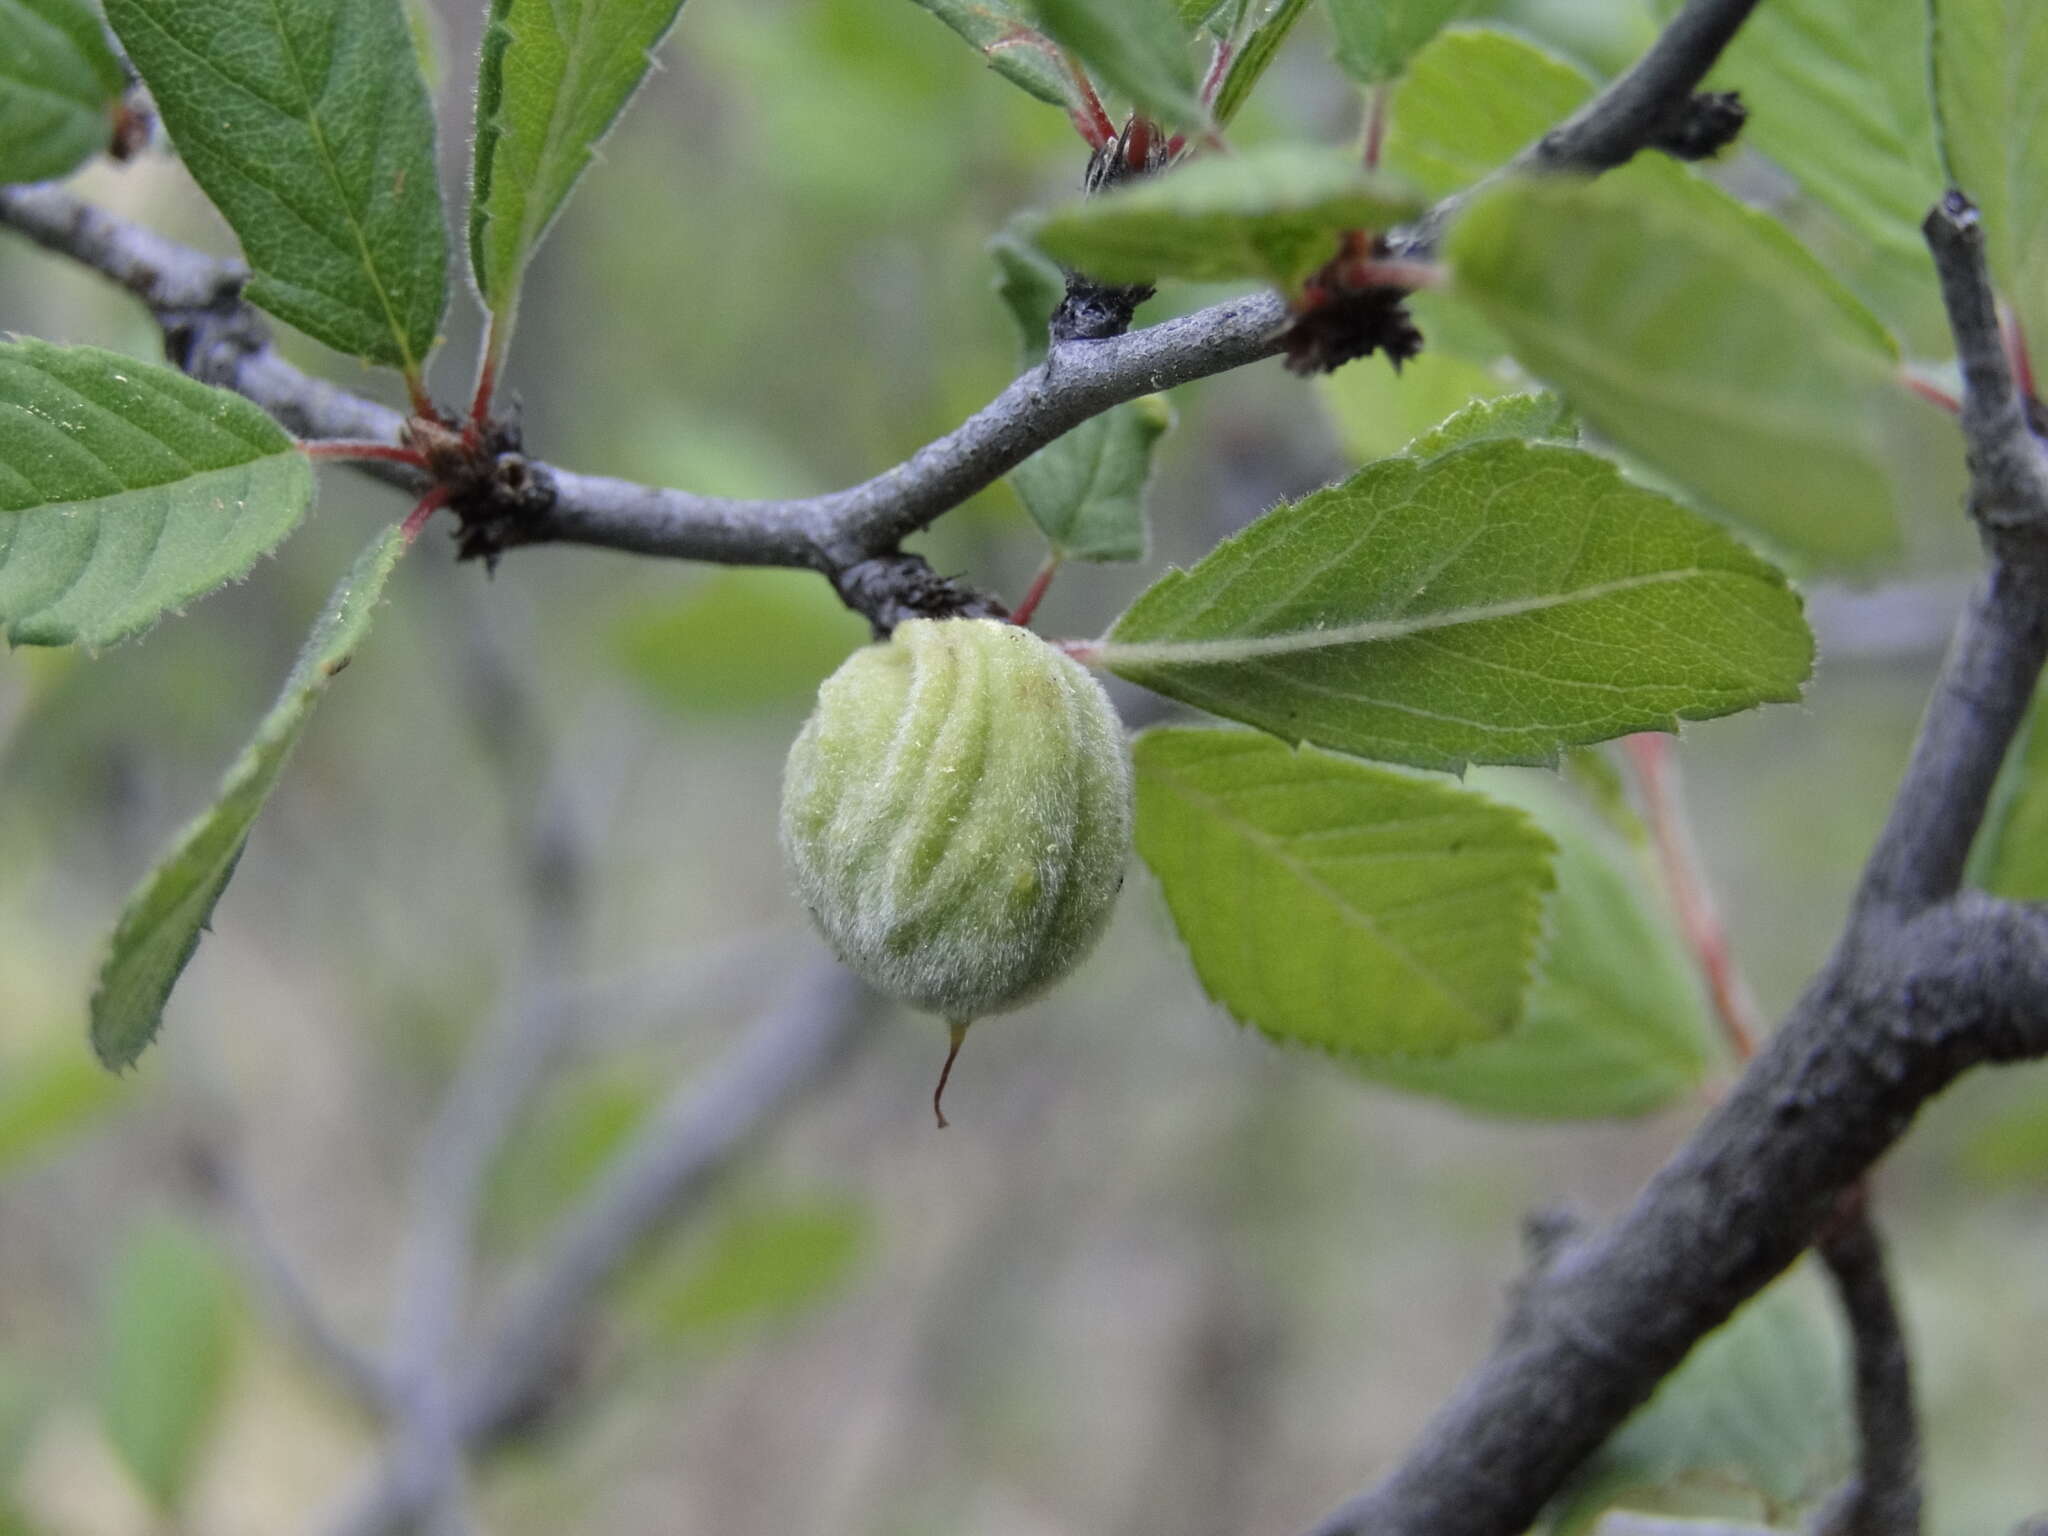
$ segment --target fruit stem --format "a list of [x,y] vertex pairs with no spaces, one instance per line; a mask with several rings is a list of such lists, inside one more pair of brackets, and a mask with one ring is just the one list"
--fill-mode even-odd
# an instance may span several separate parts
[[1059,555],[1056,551],[1048,555],[1025,594],[1011,615],[1011,622],[1019,626],[1028,627],[1037,608],[1061,564]]
[[955,1020],[950,1023],[950,1046],[933,1097],[933,1105],[938,1129],[944,1129],[950,1125],[943,1112],[942,1099],[949,1077],[972,1020]]

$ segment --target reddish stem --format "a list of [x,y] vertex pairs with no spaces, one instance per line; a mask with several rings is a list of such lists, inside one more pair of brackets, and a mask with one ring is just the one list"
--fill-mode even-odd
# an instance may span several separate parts
[[449,425],[448,419],[426,391],[423,383],[416,373],[408,371],[406,375],[406,383],[414,414],[428,421],[443,425]]
[[1060,565],[1060,557],[1056,553],[1048,556],[1037,573],[1025,594],[1011,614],[1011,622],[1020,626],[1027,626],[1049,587]]
[[487,356],[480,367],[476,387],[465,430],[466,434],[481,434],[481,424],[488,420],[495,386],[495,360]]
[[2018,317],[2008,309],[2002,309],[2003,333],[2015,381],[2025,399],[2037,399],[2035,383],[2024,329]]
[[426,458],[416,449],[383,443],[340,440],[317,440],[300,443],[300,448],[309,458],[341,460],[373,460],[399,463],[421,470],[428,469]]
[[432,514],[448,503],[451,495],[450,487],[438,485],[429,489],[410,512],[401,527],[401,534],[408,546],[415,541]]
[[1959,414],[1962,403],[1953,395],[1912,372],[1902,372],[1901,377],[1903,384],[1911,393],[1951,414]]
[[1380,257],[1371,257],[1358,264],[1357,276],[1360,286],[1377,286],[1396,287],[1412,291],[1437,289],[1444,286],[1449,279],[1446,267],[1431,262]]
[[1071,53],[1061,50],[1060,57],[1076,87],[1081,103],[1080,109],[1070,112],[1070,116],[1083,137],[1093,149],[1101,149],[1116,137],[1116,128],[1084,70]]
[[943,1113],[942,1104],[943,1094],[971,1021],[953,1021],[950,1026],[950,1046],[935,1089],[932,1102],[938,1128],[945,1129],[950,1123]]
[[1387,126],[1388,94],[1386,87],[1377,85],[1369,93],[1363,149],[1363,162],[1367,170],[1377,170],[1381,161]]
[[1756,1011],[1739,974],[1723,926],[1701,871],[1685,815],[1670,738],[1649,732],[1624,739],[1656,847],[1662,872],[1683,932],[1707,985],[1722,1031],[1738,1061],[1747,1061],[1754,1055],[1759,1031]]
[[1200,101],[1205,108],[1213,108],[1216,97],[1226,77],[1236,51],[1232,43],[1227,40],[1220,40],[1216,46],[1211,65],[1200,90]]

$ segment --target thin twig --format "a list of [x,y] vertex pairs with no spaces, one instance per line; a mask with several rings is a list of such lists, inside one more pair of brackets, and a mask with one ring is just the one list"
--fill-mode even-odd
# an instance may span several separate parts
[[1849,1482],[1826,1506],[1812,1528],[1815,1536],[1918,1536],[1921,1526],[1920,1446],[1908,1347],[1888,1276],[1883,1245],[1868,1211],[1864,1191],[1857,1189],[1846,1198],[1840,1221],[1820,1238],[1816,1248],[1838,1294],[1849,1329],[1853,1361],[1855,1417],[1859,1442],[1858,1468]]
[[1413,1449],[1384,1480],[1315,1527],[1318,1536],[1511,1536],[1527,1528],[1564,1481],[1701,1338],[1780,1272],[1836,1219],[1840,1200],[1907,1128],[1918,1108],[1971,1066],[2035,1058],[2048,1050],[2048,910],[1958,889],[1959,871],[2048,649],[2048,467],[2027,428],[2001,346],[1980,231],[1968,202],[1951,194],[1926,226],[1964,368],[1963,429],[1972,467],[1971,509],[1984,536],[1990,567],[1938,681],[1890,817],[1874,848],[1840,942],[1817,980],[1729,1092],[1615,1224],[1580,1240],[1525,1287],[1510,1331],[1432,1420]]
[[1742,978],[1704,873],[1684,805],[1679,774],[1669,736],[1647,733],[1629,737],[1625,741],[1664,878],[1683,933],[1707,986],[1716,1018],[1737,1063],[1753,1058],[1762,1031],[1755,1005]]
[[[714,1188],[718,1176],[832,1070],[864,1035],[876,1012],[876,999],[837,966],[823,966],[798,984],[784,1004],[758,1022],[708,1078],[680,1086],[583,1201],[566,1218],[510,1297],[455,1391],[454,1419],[457,1442],[472,1452],[489,1449],[544,1405],[607,1283],[644,1244],[671,1228]],[[341,1515],[325,1528],[334,1536],[382,1536],[405,1529],[440,1501],[456,1464],[448,1459],[426,1469],[400,1445],[346,1503]]]
[[[1060,436],[1119,403],[1276,356],[1291,319],[1278,295],[1260,292],[1116,338],[1065,341],[960,427],[859,486],[821,496],[774,502],[707,497],[530,463],[525,477],[543,492],[523,514],[515,543],[578,543],[665,558],[816,569],[832,576],[846,599],[885,626],[900,609],[898,587],[930,582],[930,572],[908,559],[879,571],[880,580],[847,580]],[[142,299],[165,329],[174,360],[194,375],[253,398],[300,437],[397,443],[403,415],[303,375],[271,349],[263,325],[238,297],[246,270],[164,239],[48,186],[0,188],[0,223],[109,276]],[[1643,107],[1660,90],[1680,103],[1755,0],[1691,0],[1642,61],[1527,155],[1549,168],[1605,169],[1650,143],[1661,121]],[[360,468],[418,491],[422,478],[405,463],[364,463]],[[1423,257],[1429,242],[1421,238],[1399,255]]]
[[287,1255],[231,1153],[209,1147],[204,1154],[204,1177],[207,1190],[227,1214],[249,1267],[281,1321],[313,1361],[364,1410],[380,1416],[389,1406],[392,1385],[383,1366],[368,1352],[356,1346],[335,1325],[298,1268]]
[[1929,215],[1924,228],[1939,274],[1965,382],[1961,421],[1972,475],[1970,508],[1992,558],[1958,630],[1892,810],[1865,873],[1858,902],[1889,904],[1907,912],[1942,899],[1955,890],[2008,743],[2027,707],[2048,648],[2048,458],[2027,425],[2024,406],[2009,369],[1975,209],[1960,194],[1950,193]]
[[1754,9],[1759,0],[1689,0],[1640,59],[1574,116],[1547,134],[1518,159],[1518,168],[1549,171],[1599,172],[1619,166],[1650,145],[1684,107]]
[[877,998],[836,965],[822,965],[744,1037],[708,1079],[681,1085],[564,1224],[503,1308],[476,1367],[466,1374],[461,1396],[461,1425],[466,1440],[489,1442],[529,1409],[606,1283],[652,1235],[667,1229],[710,1190],[717,1175],[840,1061],[877,1015]]

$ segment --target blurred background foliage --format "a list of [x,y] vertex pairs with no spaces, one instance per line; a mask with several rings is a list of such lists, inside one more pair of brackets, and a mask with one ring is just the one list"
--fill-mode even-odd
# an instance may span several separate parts
[[[820,949],[783,887],[774,834],[779,762],[818,681],[864,633],[811,576],[686,568],[574,549],[514,554],[491,580],[431,538],[287,776],[174,1006],[175,1034],[124,1080],[89,1063],[82,1015],[100,940],[135,876],[209,788],[281,676],[306,621],[391,494],[328,471],[318,517],[251,581],[107,655],[0,658],[0,1532],[88,1536],[301,1530],[345,1483],[374,1431],[272,1325],[205,1168],[228,1158],[351,1334],[380,1337],[410,1171],[465,1042],[499,1022],[526,937],[517,876],[535,795],[494,767],[491,654],[508,661],[556,756],[554,780],[591,845],[573,1048],[493,1172],[483,1213],[487,1280],[510,1274],[672,1084],[699,1073]],[[1294,1530],[1397,1455],[1495,1326],[1525,1211],[1563,1196],[1597,1215],[1623,1202],[1700,1113],[1700,1097],[1626,1124],[1512,1124],[1401,1096],[1244,1034],[1201,998],[1145,877],[1135,878],[1105,947],[1072,986],[973,1037],[940,1137],[925,1108],[943,1037],[931,1020],[902,1015],[614,1293],[604,1380],[477,1484],[490,1530],[1199,1535]],[[534,452],[566,464],[716,493],[792,494],[861,480],[979,408],[1014,372],[1015,340],[983,248],[1016,210],[1068,192],[1085,155],[1059,114],[1023,97],[904,0],[696,0],[538,265],[511,374]],[[1905,579],[1883,592],[1816,596],[1824,663],[1804,706],[1689,729],[1682,752],[1706,859],[1765,1011],[1782,1010],[1821,957],[1897,774],[1970,553],[1951,485],[1934,469]],[[2030,1282],[2048,1256],[2048,1080],[2038,1069],[1965,1083],[1879,1179],[1919,1360],[1937,1531],[1999,1527],[2042,1501],[2035,1414],[2048,1411],[2048,1292]],[[1269,364],[1180,390],[1151,493],[1153,570],[1511,381],[1450,339],[1397,379],[1375,358],[1312,388]],[[1827,1304],[1810,1278],[1772,1295],[1759,1346],[1720,1341],[1691,1367],[1709,1386],[1633,1426],[1594,1470],[1603,1487],[1656,1483],[1677,1505],[1771,1515],[1825,1484],[1838,1462],[1842,1377]],[[147,318],[84,274],[0,242],[0,327],[156,354]],[[1935,335],[1911,253],[1877,246],[1804,203],[1751,152],[1725,175],[1776,204],[1907,335]],[[1313,10],[1235,134],[1349,138],[1361,110]],[[1656,7],[1638,0],[1479,0],[1466,14],[1515,28],[1599,76],[1651,36]],[[1015,597],[1044,550],[1006,485],[983,495],[924,541],[936,564]],[[85,193],[182,238],[226,250],[226,235],[172,161],[83,174]],[[417,15],[439,71],[449,185],[458,185],[480,5],[442,0]],[[1131,567],[1072,565],[1040,611],[1047,634],[1096,634],[1143,581]],[[475,340],[459,311],[435,381],[455,395]],[[290,337],[298,359],[361,388],[374,379]],[[1162,294],[1153,317],[1214,297],[1185,287]]]

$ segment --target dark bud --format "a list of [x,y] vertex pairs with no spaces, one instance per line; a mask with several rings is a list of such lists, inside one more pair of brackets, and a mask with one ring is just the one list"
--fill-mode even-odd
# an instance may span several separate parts
[[148,147],[154,133],[155,116],[146,98],[138,91],[131,90],[114,105],[106,153],[117,163],[128,163]]
[[1297,316],[1283,341],[1287,369],[1302,376],[1330,372],[1353,360],[1383,351],[1395,370],[1422,351],[1424,339],[1405,303],[1409,290],[1371,280],[1371,258],[1389,254],[1385,239],[1353,231],[1345,236],[1337,256],[1307,280],[1296,309]]
[[921,555],[898,551],[870,558],[837,572],[833,578],[842,602],[868,619],[878,640],[886,638],[898,624],[916,618],[1007,618],[1009,612],[998,600],[933,570]]
[[[1053,343],[1079,339],[1104,339],[1124,334],[1132,324],[1136,309],[1156,292],[1152,285],[1104,285],[1078,272],[1068,271],[1066,294],[1053,313],[1049,330]],[[1084,192],[1090,196],[1158,171],[1170,163],[1174,153],[1168,135],[1151,120],[1133,114],[1119,134],[1093,151],[1083,178]]]
[[1651,141],[1654,146],[1677,158],[1690,161],[1706,159],[1716,155],[1733,143],[1746,123],[1748,113],[1737,91],[1695,93],[1684,101],[1670,120]]

